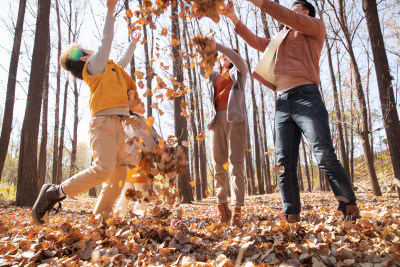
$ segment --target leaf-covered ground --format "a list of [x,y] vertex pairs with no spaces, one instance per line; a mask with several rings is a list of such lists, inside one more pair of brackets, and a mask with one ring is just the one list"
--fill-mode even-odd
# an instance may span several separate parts
[[[400,204],[396,194],[388,194],[378,198],[366,193],[357,194],[363,218],[353,224],[341,221],[341,214],[336,211],[336,201],[331,193],[302,193],[303,210],[301,223],[289,225],[278,219],[277,214],[281,209],[279,192],[271,195],[247,197],[242,220],[244,224],[242,230],[232,226],[218,225],[218,216],[214,198],[209,198],[191,205],[183,204],[169,211],[173,212],[165,219],[156,218],[150,215],[139,218],[128,215],[125,220],[109,219],[105,221],[95,217],[91,213],[95,200],[90,198],[68,199],[63,202],[63,211],[50,217],[50,225],[38,226],[31,225],[30,209],[17,207],[6,202],[1,203],[0,212],[0,266],[26,265],[57,266],[190,266],[255,266],[259,265],[308,266],[400,266]],[[161,214],[163,207],[158,206],[155,213]]]

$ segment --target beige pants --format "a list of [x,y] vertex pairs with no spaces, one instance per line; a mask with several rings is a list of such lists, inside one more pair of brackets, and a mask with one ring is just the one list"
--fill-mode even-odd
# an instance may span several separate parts
[[243,206],[244,204],[245,183],[244,170],[244,163],[247,141],[247,135],[245,123],[233,122],[228,122],[227,117],[226,110],[223,111],[218,111],[214,122],[211,128],[211,143],[213,156],[215,167],[215,179],[216,183],[215,190],[216,191],[218,204],[226,203],[229,189],[228,180],[228,171],[224,169],[224,164],[229,162],[231,195],[231,204],[234,206]]
[[78,194],[103,183],[104,184],[94,210],[94,214],[111,214],[113,206],[122,190],[126,179],[126,167],[121,165],[125,152],[124,133],[120,116],[98,116],[91,119],[90,126],[90,144],[93,154],[93,161],[91,166],[70,178],[62,183],[63,190],[68,197],[73,197]]

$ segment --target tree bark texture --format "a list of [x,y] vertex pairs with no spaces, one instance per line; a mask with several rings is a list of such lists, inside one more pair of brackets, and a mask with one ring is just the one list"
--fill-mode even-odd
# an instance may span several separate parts
[[[175,97],[174,102],[174,111],[175,131],[175,135],[178,139],[178,143],[182,146],[182,141],[188,141],[188,132],[186,118],[181,115],[181,103],[184,99],[183,93],[180,97]],[[175,91],[182,90],[183,92],[183,74],[182,57],[180,54],[181,48],[180,43],[177,45],[172,45],[173,65],[173,73],[175,80],[173,83],[173,87]],[[183,198],[183,203],[191,203],[193,199],[192,189],[189,183],[190,181],[190,170],[189,166],[185,166],[185,173],[179,176],[178,181],[178,185],[180,193]],[[171,2],[171,23],[172,39],[181,40],[179,24],[179,20],[178,7],[179,0],[175,0]],[[185,147],[183,148],[188,159],[188,149]]]
[[7,153],[12,129],[13,113],[15,98],[15,94],[16,82],[18,67],[23,28],[26,6],[26,0],[20,0],[18,13],[15,31],[10,63],[9,70],[7,88],[6,98],[5,105],[0,142],[0,181]]
[[373,54],[377,79],[383,119],[385,129],[395,177],[397,181],[397,186],[399,197],[400,199],[400,123],[395,101],[392,82],[391,83],[392,78],[390,74],[390,70],[385,48],[384,40],[382,34],[378,14],[376,0],[363,0],[363,5]]
[[18,167],[18,175],[16,201],[16,206],[32,206],[38,194],[37,183],[38,183],[37,166],[38,133],[39,129],[43,87],[46,61],[44,60],[48,49],[49,35],[50,0],[42,0],[38,2],[38,10],[35,37],[29,85],[29,89],[25,114],[21,135],[20,151]]

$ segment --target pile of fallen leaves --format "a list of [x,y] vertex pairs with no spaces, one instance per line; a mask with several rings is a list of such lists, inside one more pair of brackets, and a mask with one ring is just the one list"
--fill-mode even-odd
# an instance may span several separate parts
[[353,224],[342,221],[331,193],[302,193],[302,222],[290,225],[278,219],[277,214],[281,209],[279,193],[275,194],[247,197],[242,218],[243,229],[219,224],[214,198],[208,198],[193,204],[183,204],[170,210],[158,205],[150,206],[147,215],[143,217],[136,217],[131,214],[124,219],[110,219],[104,220],[91,214],[96,199],[84,198],[64,200],[63,211],[51,216],[49,225],[33,226],[30,217],[30,209],[18,207],[2,202],[0,212],[0,266],[47,264],[52,265],[79,266],[150,266],[256,266],[262,264],[292,266],[371,266],[400,266],[400,202],[395,194],[387,194],[383,197],[375,197],[367,193],[358,194],[358,204],[364,217]]

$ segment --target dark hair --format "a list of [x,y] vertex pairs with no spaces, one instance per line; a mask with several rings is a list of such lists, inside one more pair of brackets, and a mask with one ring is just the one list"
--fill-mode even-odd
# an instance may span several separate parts
[[[218,62],[219,64],[219,69],[218,67],[220,74],[222,71],[223,67],[220,62]],[[229,65],[229,69],[231,69],[235,66],[234,65],[231,61],[230,67]],[[237,53],[239,54],[239,51],[236,49],[231,49],[233,50]]]
[[87,63],[79,59],[83,56],[89,55],[85,52],[84,52],[80,45],[74,43],[69,45],[69,46],[66,50],[61,56],[59,61],[61,66],[66,70],[70,72],[74,76],[82,80],[83,80],[82,74],[84,66]]
[[315,7],[312,4],[305,0],[299,0],[295,1],[292,5],[292,7],[299,4],[300,6],[301,4],[303,8],[308,10],[309,12],[309,16],[314,17],[315,17],[316,13]]

